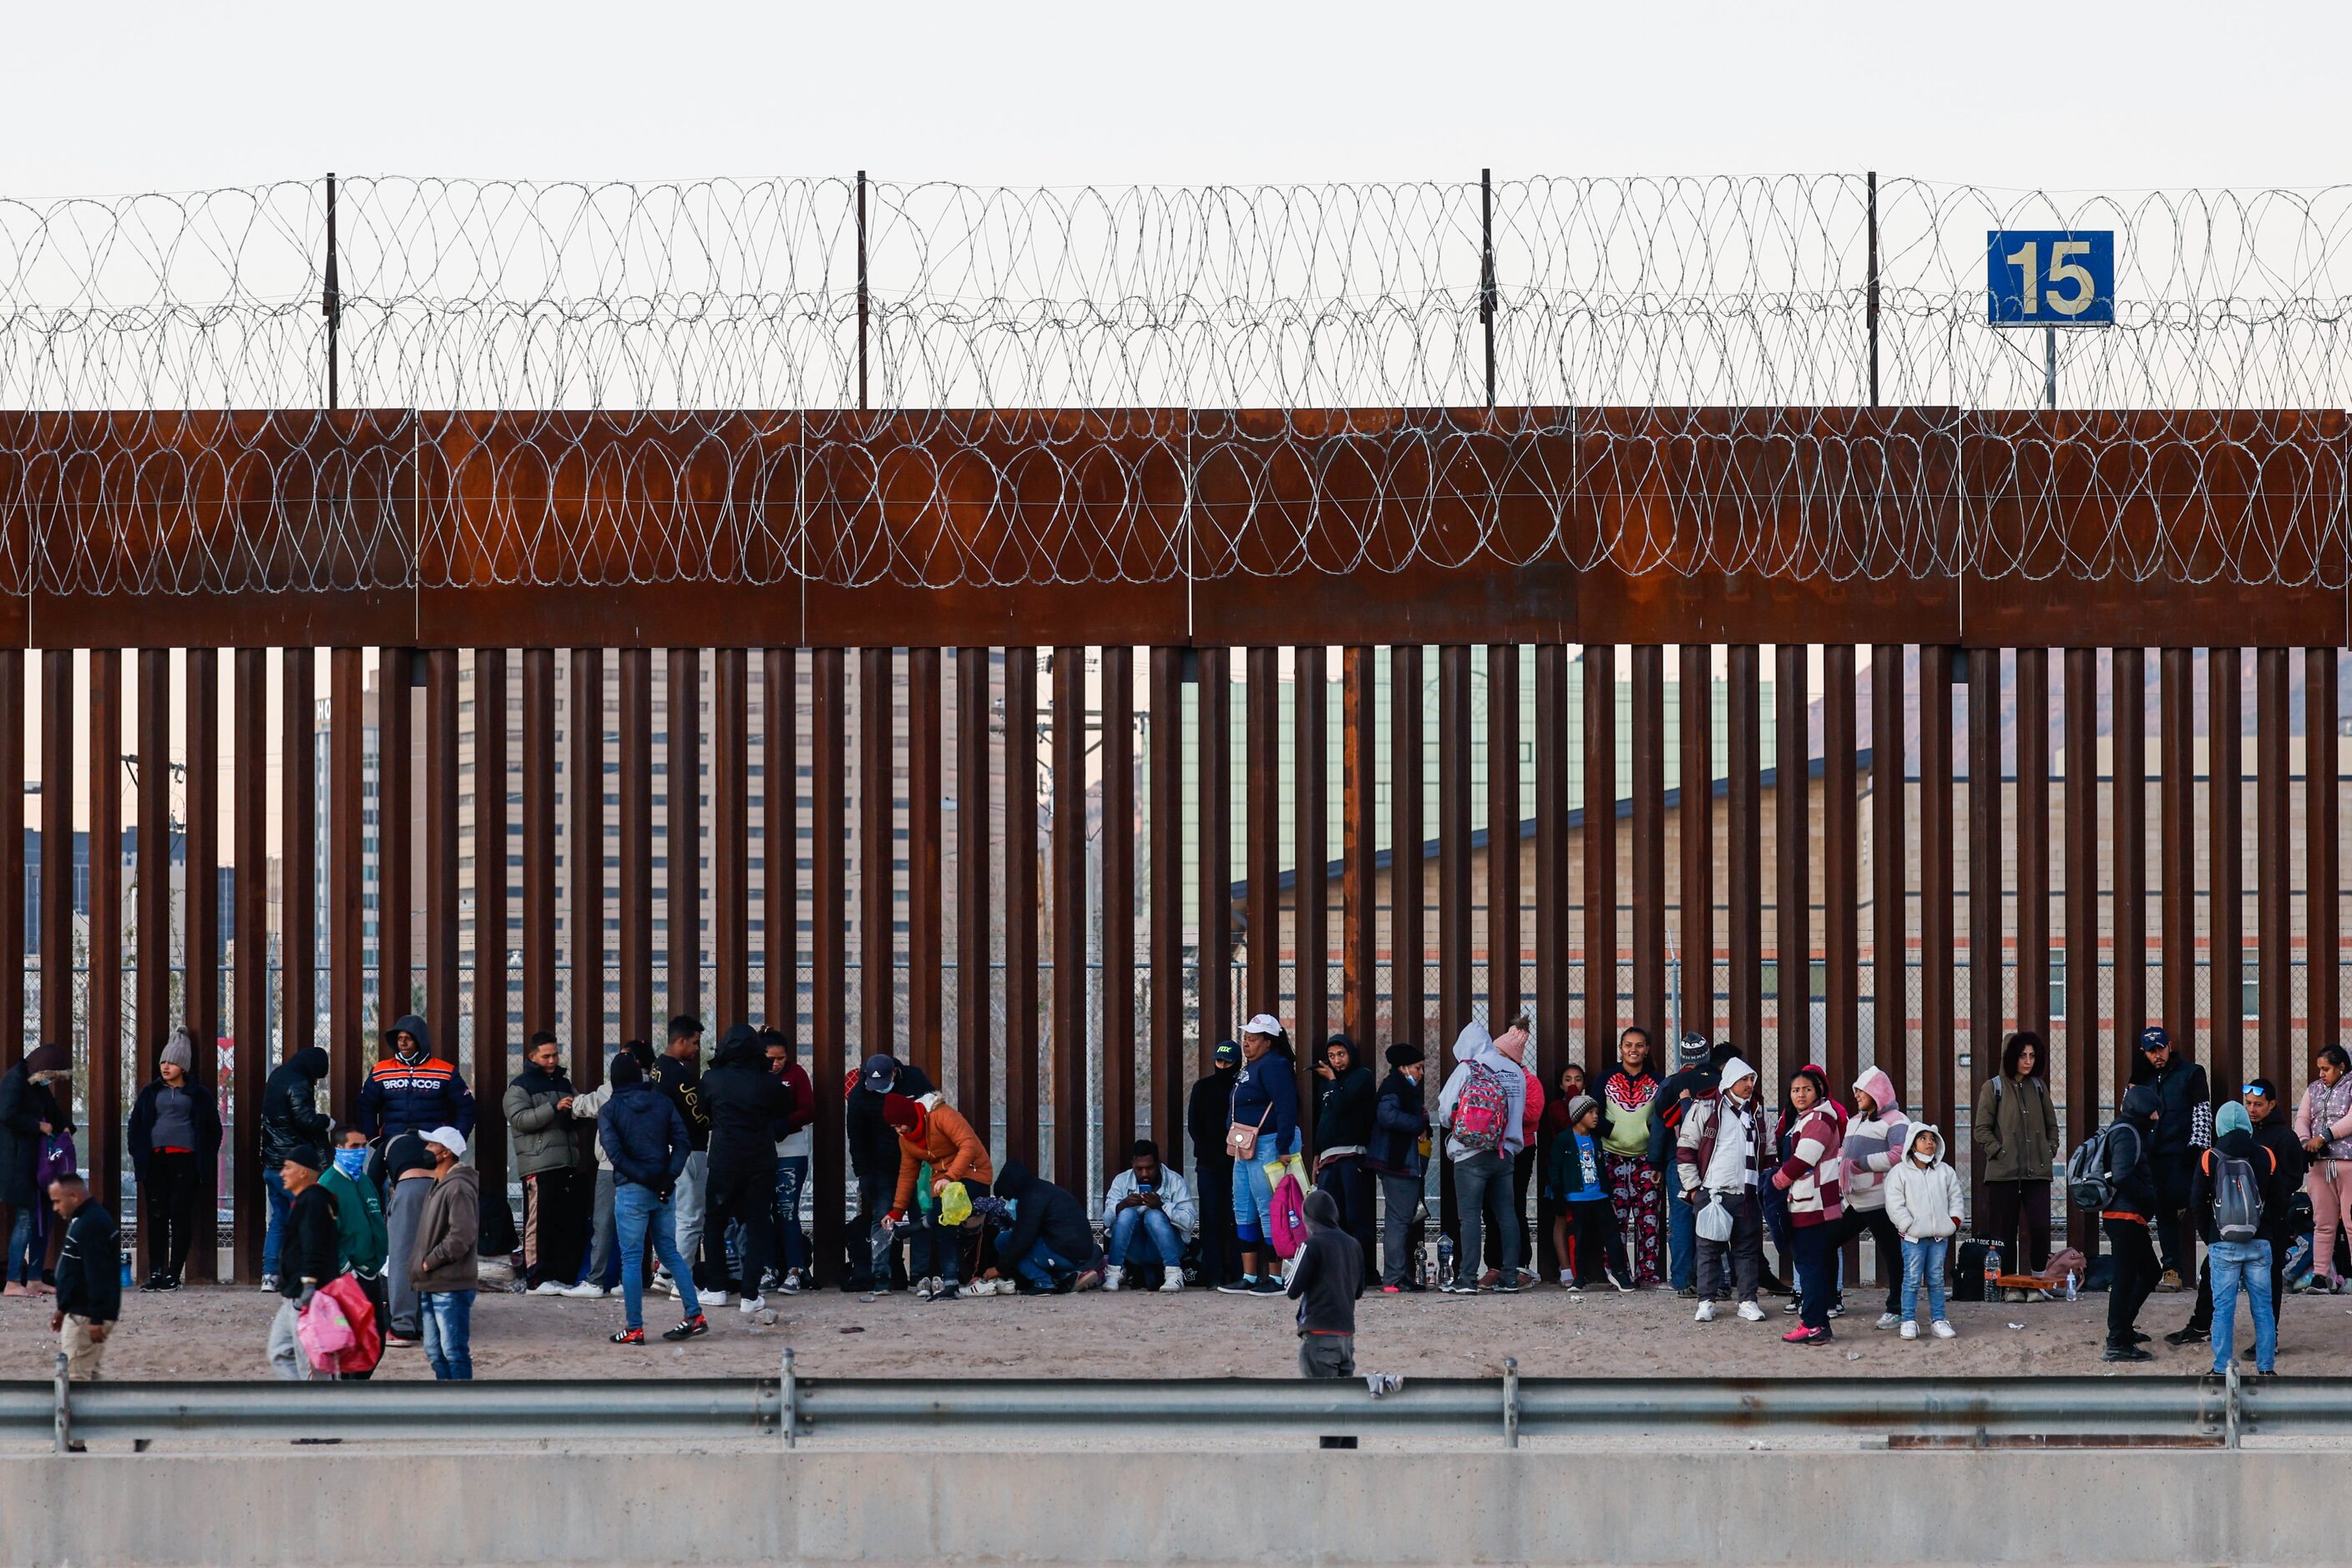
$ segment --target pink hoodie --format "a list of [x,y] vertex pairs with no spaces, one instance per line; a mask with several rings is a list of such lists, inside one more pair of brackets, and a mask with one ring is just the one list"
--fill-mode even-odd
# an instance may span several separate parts
[[1908,1138],[1909,1124],[1889,1076],[1874,1066],[1864,1070],[1854,1082],[1853,1089],[1870,1097],[1874,1106],[1867,1119],[1857,1114],[1847,1129],[1841,1153],[1843,1195],[1847,1206],[1864,1210],[1881,1209],[1886,1201],[1883,1183],[1890,1170],[1900,1164]]
[[1522,1148],[1534,1150],[1542,1148],[1540,1128],[1546,1100],[1544,1086],[1536,1071],[1526,1064],[1528,1041],[1513,1030],[1496,1038],[1496,1047],[1519,1066],[1527,1083],[1522,1119]]

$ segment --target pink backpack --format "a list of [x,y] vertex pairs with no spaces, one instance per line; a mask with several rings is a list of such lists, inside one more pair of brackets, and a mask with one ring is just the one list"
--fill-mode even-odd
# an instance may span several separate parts
[[1480,1062],[1473,1062],[1454,1103],[1451,1135],[1465,1151],[1491,1153],[1499,1150],[1507,1139],[1509,1116],[1507,1089],[1496,1071]]
[[1277,1257],[1288,1260],[1303,1247],[1307,1235],[1304,1205],[1304,1194],[1296,1173],[1287,1171],[1273,1184],[1271,1198],[1271,1241]]

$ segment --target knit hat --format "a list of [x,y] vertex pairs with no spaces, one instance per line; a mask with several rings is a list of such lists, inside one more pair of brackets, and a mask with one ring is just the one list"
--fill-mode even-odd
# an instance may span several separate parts
[[922,1109],[919,1101],[910,1097],[893,1092],[885,1096],[882,1115],[887,1125],[907,1131],[913,1131],[920,1126],[922,1120]]
[[287,1161],[316,1173],[324,1169],[325,1162],[317,1149],[309,1143],[297,1143],[289,1150],[285,1157]]
[[1708,1059],[1711,1048],[1706,1035],[1696,1031],[1689,1031],[1683,1036],[1679,1045],[1678,1057],[1679,1065],[1685,1068],[1702,1065]]
[[174,1029],[159,1055],[159,1065],[176,1065],[184,1071],[192,1070],[194,1062],[194,1048],[192,1037],[184,1026]]
[[1580,1094],[1570,1100],[1568,1111],[1569,1124],[1572,1130],[1589,1111],[1598,1110],[1600,1102],[1592,1096]]
[[644,1069],[634,1054],[625,1048],[614,1056],[608,1069],[608,1081],[615,1089],[639,1084],[644,1081]]
[[1422,1062],[1424,1058],[1424,1054],[1421,1047],[1409,1042],[1397,1042],[1387,1048],[1386,1060],[1390,1065],[1398,1067]]

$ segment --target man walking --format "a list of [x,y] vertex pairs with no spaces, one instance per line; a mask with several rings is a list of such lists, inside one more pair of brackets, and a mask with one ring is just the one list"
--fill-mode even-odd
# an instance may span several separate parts
[[[390,1298],[384,1268],[389,1248],[387,1223],[373,1182],[365,1174],[369,1152],[365,1134],[355,1127],[342,1127],[337,1134],[338,1144],[331,1166],[320,1173],[319,1185],[331,1197],[337,1220],[338,1260],[341,1269],[351,1271],[375,1310],[379,1332],[389,1333]],[[348,1380],[367,1381],[373,1372],[343,1373]]]
[[[50,1328],[59,1334],[58,1348],[68,1358],[69,1378],[79,1382],[98,1379],[104,1346],[121,1313],[120,1232],[115,1217],[101,1205],[90,1199],[85,1178],[70,1173],[56,1177],[47,1189],[50,1205],[66,1228],[56,1272],[56,1292]],[[72,1450],[81,1451],[82,1444],[73,1443]]]
[[1308,1234],[1287,1287],[1287,1295],[1297,1303],[1298,1363],[1302,1377],[1312,1379],[1341,1379],[1354,1376],[1355,1303],[1362,1294],[1365,1261],[1359,1242],[1340,1227],[1338,1205],[1328,1192],[1319,1189],[1307,1194],[1303,1207]]
[[299,1143],[287,1154],[278,1173],[289,1198],[277,1286],[282,1300],[268,1333],[268,1357],[279,1378],[293,1381],[311,1381],[315,1373],[299,1337],[299,1314],[308,1308],[319,1289],[341,1273],[340,1240],[333,1198],[318,1182],[327,1162],[314,1146]]
[[643,1345],[644,1267],[647,1239],[677,1284],[683,1317],[663,1338],[677,1342],[708,1333],[692,1274],[676,1246],[672,1194],[689,1158],[691,1141],[683,1118],[671,1100],[645,1081],[638,1062],[625,1050],[609,1064],[610,1098],[598,1120],[598,1137],[615,1173],[615,1215],[625,1326],[609,1338],[614,1344]]
[[436,1380],[470,1380],[470,1312],[478,1292],[480,1222],[478,1173],[459,1161],[467,1147],[465,1135],[453,1126],[441,1126],[425,1134],[425,1147],[434,1161],[435,1184],[419,1217],[415,1257],[410,1267],[411,1280],[418,1294],[425,1352]]
[[[667,1048],[655,1061],[648,1076],[653,1086],[678,1110],[692,1144],[685,1168],[673,1185],[677,1249],[692,1270],[697,1268],[704,1231],[709,1147],[710,1122],[700,1098],[702,1025],[692,1016],[679,1015],[670,1021]],[[724,1304],[725,1290],[705,1289],[699,1298],[708,1304]],[[674,1273],[667,1281],[656,1280],[677,1291],[679,1284]],[[697,1284],[708,1284],[709,1275],[698,1272]]]
[[513,1133],[510,1149],[524,1186],[525,1215],[521,1239],[526,1268],[525,1289],[534,1295],[564,1295],[579,1278],[581,1266],[582,1174],[571,1111],[576,1099],[571,1081],[560,1068],[561,1048],[551,1030],[533,1033],[526,1050],[526,1065],[506,1090],[501,1107]]

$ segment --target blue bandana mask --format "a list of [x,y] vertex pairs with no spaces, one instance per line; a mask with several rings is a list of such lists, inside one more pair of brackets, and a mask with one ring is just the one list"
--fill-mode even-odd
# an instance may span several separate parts
[[333,1156],[336,1168],[351,1178],[357,1179],[362,1175],[368,1151],[363,1148],[338,1149]]

